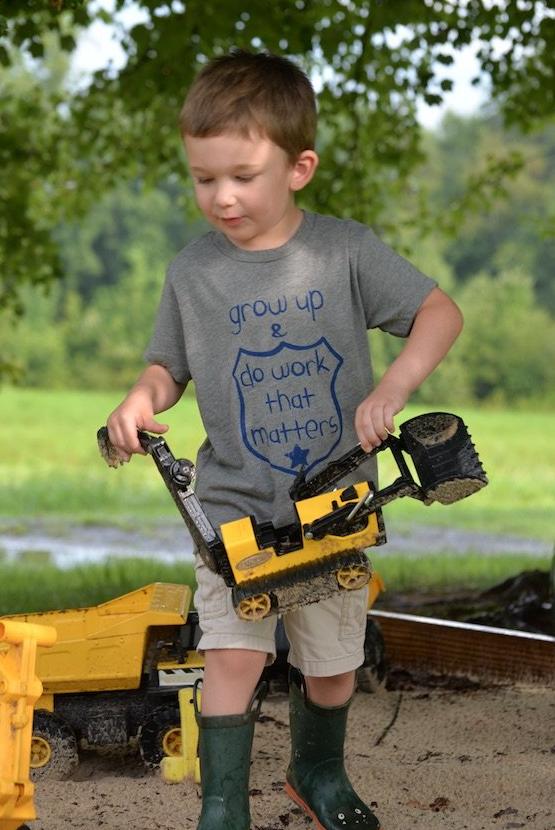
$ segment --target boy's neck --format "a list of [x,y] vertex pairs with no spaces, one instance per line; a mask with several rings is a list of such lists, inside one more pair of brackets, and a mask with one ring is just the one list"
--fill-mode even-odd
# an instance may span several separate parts
[[261,235],[257,235],[251,239],[239,240],[231,234],[225,234],[228,239],[234,246],[244,250],[256,251],[276,249],[284,245],[294,237],[303,221],[304,214],[294,201],[284,214],[279,222],[265,233]]

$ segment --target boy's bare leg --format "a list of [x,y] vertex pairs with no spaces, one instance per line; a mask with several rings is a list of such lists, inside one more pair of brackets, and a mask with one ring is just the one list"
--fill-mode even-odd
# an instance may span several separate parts
[[305,677],[309,699],[317,705],[325,707],[341,706],[347,702],[353,694],[355,681],[355,671],[350,671],[345,673],[327,677]]
[[250,702],[255,688],[265,665],[267,656],[266,652],[243,649],[210,649],[205,651],[205,663],[201,707],[203,717],[239,714],[245,713]]

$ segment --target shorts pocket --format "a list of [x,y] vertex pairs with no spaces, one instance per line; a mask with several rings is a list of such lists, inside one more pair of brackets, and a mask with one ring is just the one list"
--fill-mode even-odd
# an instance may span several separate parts
[[366,629],[366,620],[368,600],[368,589],[366,585],[365,587],[354,591],[345,591],[342,595],[342,599],[341,614],[339,626],[339,640],[342,640],[359,637],[364,637]]
[[228,611],[228,605],[231,601],[231,589],[227,587],[222,577],[214,573],[203,563],[197,555],[195,568],[196,574],[197,586],[194,597],[194,603],[199,615],[199,622],[202,629],[202,620],[209,620],[224,616]]

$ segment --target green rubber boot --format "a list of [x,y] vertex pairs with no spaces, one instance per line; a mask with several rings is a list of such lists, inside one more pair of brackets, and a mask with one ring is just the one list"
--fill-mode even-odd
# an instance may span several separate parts
[[262,684],[257,688],[245,714],[203,717],[198,708],[197,687],[195,683],[194,703],[197,723],[199,727],[199,753],[201,777],[202,808],[197,830],[250,830],[249,787],[250,760],[255,725],[266,690],[266,684]]
[[339,707],[320,707],[307,698],[302,675],[296,670],[292,670],[290,676],[290,697],[291,760],[286,775],[285,791],[314,821],[318,830],[347,830],[351,828],[373,830],[379,830],[381,823],[355,792],[347,776],[344,765],[344,744],[348,712],[350,701]]

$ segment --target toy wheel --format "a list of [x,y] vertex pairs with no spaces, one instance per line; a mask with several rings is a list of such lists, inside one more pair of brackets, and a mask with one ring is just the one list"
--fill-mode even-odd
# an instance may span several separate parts
[[31,779],[35,781],[44,779],[61,780],[67,778],[75,771],[79,762],[78,749],[76,737],[71,727],[65,720],[53,713],[39,709],[34,714],[30,761]]
[[342,568],[336,572],[336,576],[339,586],[346,590],[354,590],[362,588],[369,582],[370,576],[369,568],[363,564],[353,564]]
[[182,755],[182,743],[179,705],[167,705],[159,707],[153,711],[142,725],[139,732],[139,747],[141,756],[145,764],[150,767],[158,767],[163,757],[174,757]]
[[240,618],[249,621],[255,621],[263,619],[270,613],[271,607],[271,599],[268,593],[261,593],[242,599],[239,603],[236,610]]
[[31,767],[35,769],[41,768],[47,765],[52,756],[52,750],[49,741],[39,735],[33,734],[31,742]]

